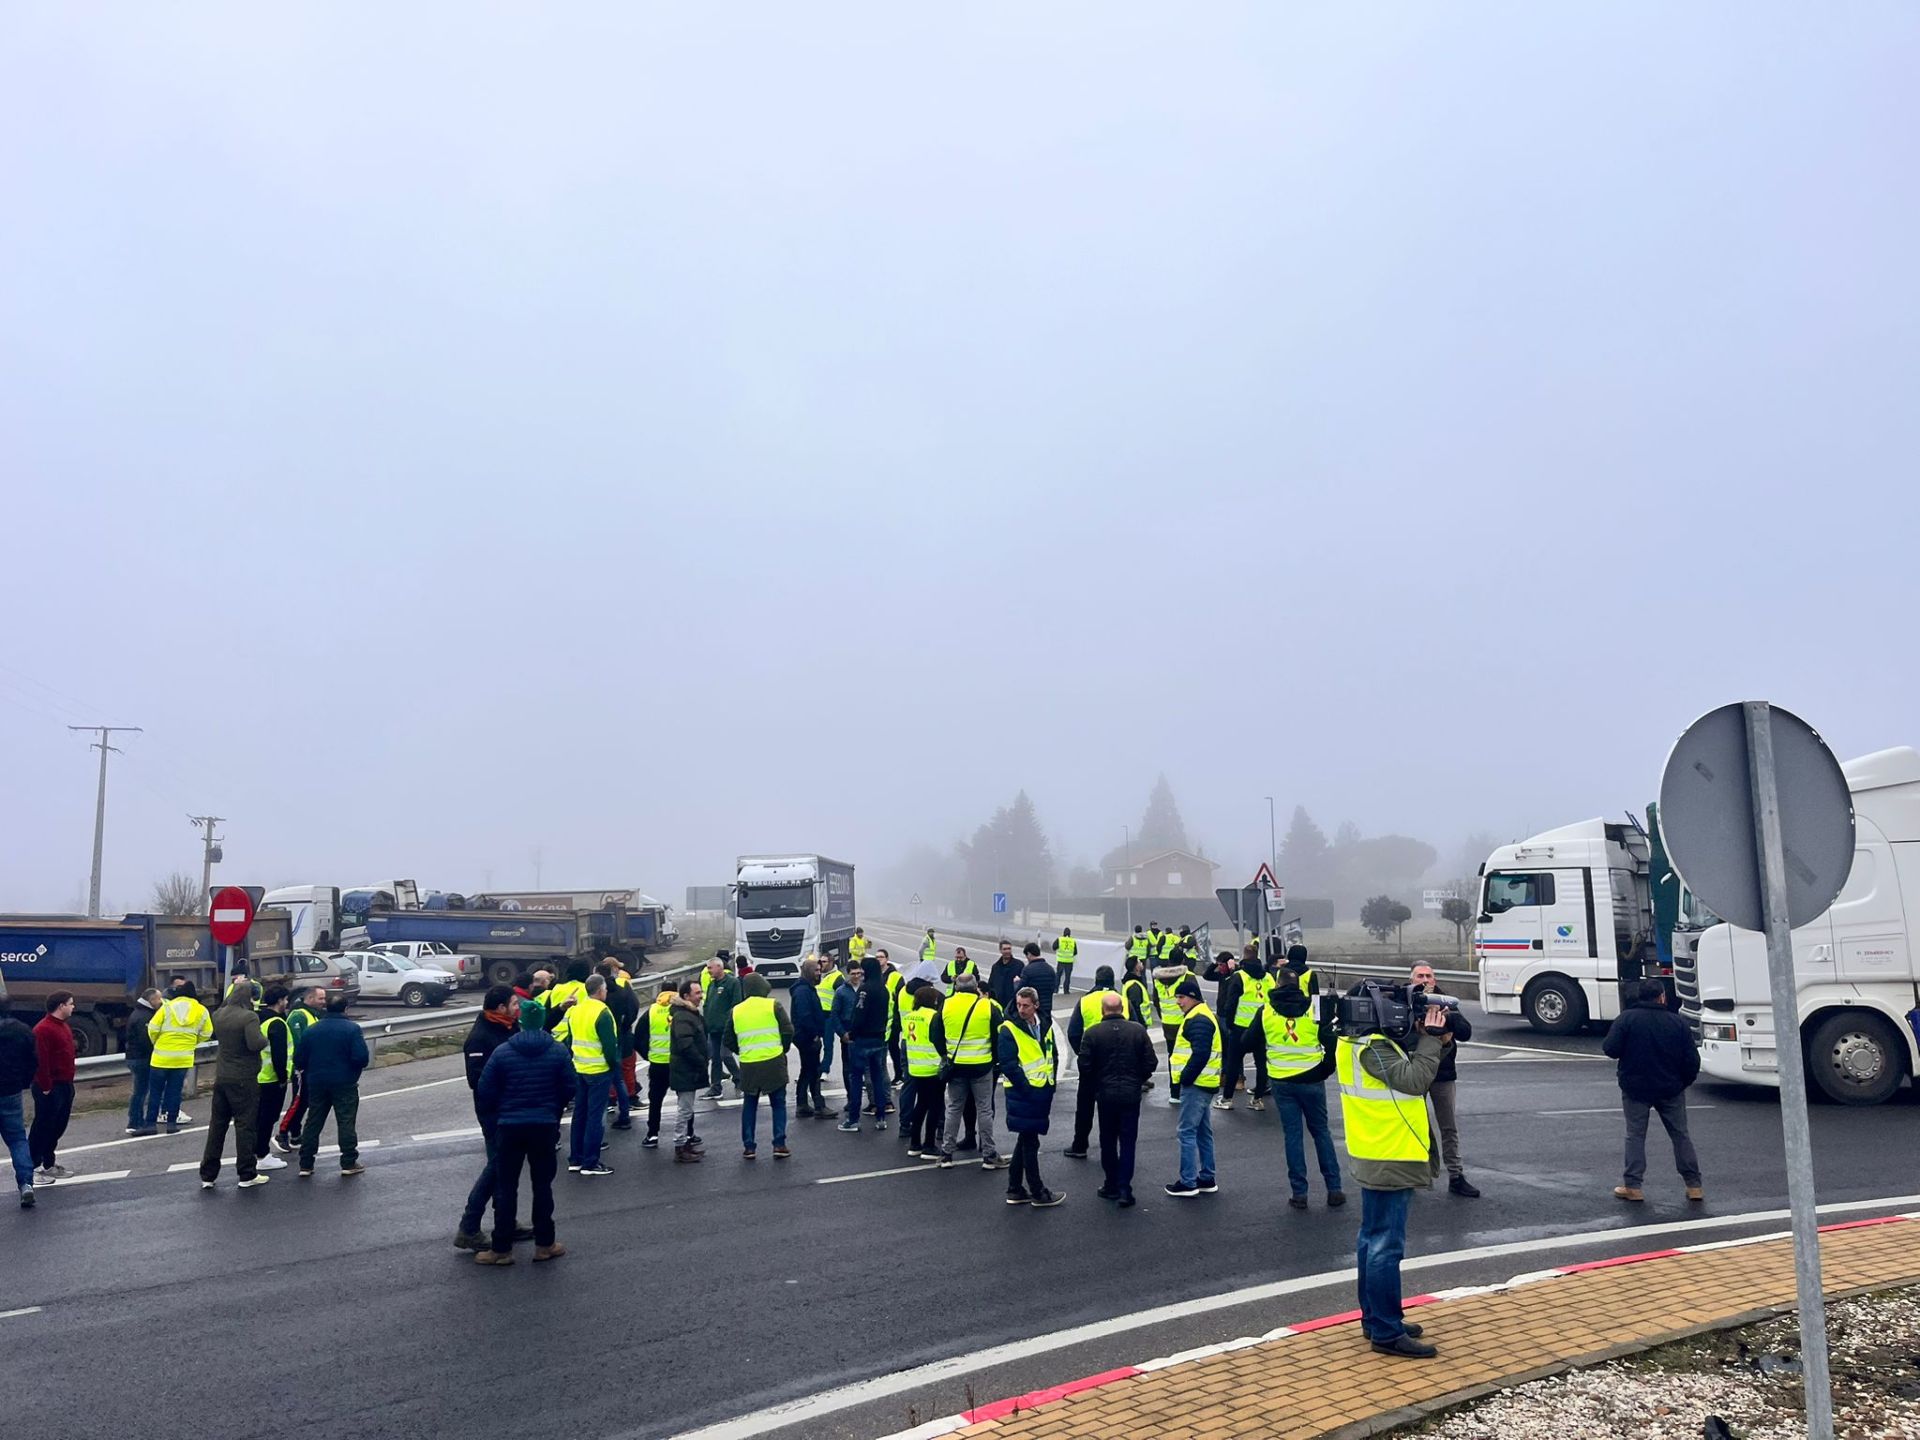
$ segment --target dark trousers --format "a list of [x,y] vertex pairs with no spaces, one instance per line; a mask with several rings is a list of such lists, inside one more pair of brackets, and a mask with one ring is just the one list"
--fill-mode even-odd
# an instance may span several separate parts
[[569,1165],[597,1167],[601,1159],[605,1135],[605,1112],[615,1075],[610,1070],[597,1073],[577,1075],[573,1116],[571,1121]]
[[154,1074],[147,1058],[128,1055],[127,1064],[132,1083],[128,1109],[127,1128],[132,1129],[142,1128],[151,1122],[147,1119],[148,1095],[155,1085]]
[[291,1100],[279,1124],[279,1134],[290,1139],[300,1136],[304,1119],[307,1088],[303,1074],[296,1072],[291,1083]]
[[1030,1196],[1040,1194],[1045,1188],[1040,1178],[1038,1159],[1040,1148],[1040,1136],[1030,1133],[1019,1133],[1012,1151],[1008,1186],[1010,1194],[1026,1193]]
[[1071,993],[1072,966],[1073,961],[1057,963],[1058,981],[1058,992],[1062,994]]
[[821,1061],[822,1037],[817,1035],[797,1036],[796,1045],[799,1056],[799,1075],[796,1091],[797,1109],[825,1111],[826,1106],[822,1088]]
[[263,1159],[269,1154],[272,1136],[286,1098],[287,1084],[283,1081],[260,1084],[255,1123],[255,1156]]
[[330,1114],[335,1118],[342,1169],[354,1166],[358,1163],[357,1114],[359,1097],[356,1082],[339,1086],[330,1086],[307,1084],[304,1099],[304,1125],[300,1144],[299,1169],[312,1171],[326,1121]]
[[1180,1026],[1176,1024],[1162,1024],[1162,1029],[1166,1044],[1166,1050],[1169,1062],[1170,1095],[1176,1098],[1181,1094],[1181,1088],[1177,1073],[1171,1069],[1171,1058],[1178,1039]]
[[1222,1099],[1231,1100],[1243,1076],[1244,1055],[1241,1032],[1223,1024],[1216,1032],[1221,1044],[1222,1074],[1219,1095]]
[[1640,1188],[1647,1164],[1646,1141],[1650,1115],[1657,1112],[1667,1132],[1674,1152],[1676,1166],[1686,1186],[1700,1186],[1702,1179],[1697,1153],[1690,1137],[1685,1096],[1683,1092],[1658,1102],[1639,1101],[1623,1094],[1623,1109],[1626,1125],[1625,1160],[1622,1180],[1628,1188]]
[[858,1040],[851,1043],[844,1119],[858,1124],[861,1114],[863,1085],[872,1092],[869,1098],[878,1113],[884,1114],[888,1108],[889,1094],[885,1073],[886,1059],[884,1045],[879,1040]]
[[235,1134],[236,1169],[241,1180],[254,1178],[258,1156],[256,1128],[260,1102],[260,1086],[257,1079],[217,1080],[213,1089],[211,1118],[199,1171],[202,1181],[214,1181],[220,1172],[227,1133],[230,1124]]
[[497,1172],[497,1141],[493,1128],[483,1127],[486,1162],[480,1174],[469,1191],[458,1227],[459,1234],[478,1236],[486,1209],[493,1199]]
[[650,1063],[648,1069],[648,1107],[646,1136],[657,1138],[659,1133],[662,1101],[670,1089],[671,1066],[664,1063]]
[[914,1115],[908,1125],[911,1147],[931,1152],[939,1148],[944,1121],[945,1101],[945,1082],[936,1074],[910,1078],[909,1091],[914,1097]]
[[710,1030],[708,1034],[710,1053],[710,1089],[717,1092],[721,1089],[723,1076],[730,1077],[738,1089],[741,1083],[741,1071],[739,1061],[734,1053],[726,1051],[723,1045],[723,1032]]
[[29,1130],[28,1145],[33,1165],[47,1170],[55,1166],[57,1146],[69,1124],[76,1087],[71,1083],[58,1083],[48,1092],[32,1086],[35,1103],[34,1117]]
[[903,1040],[899,1035],[895,1035],[887,1043],[887,1053],[890,1062],[892,1079],[897,1082],[907,1075]]
[[496,1128],[495,1145],[494,1226],[490,1247],[496,1253],[510,1253],[516,1226],[519,1183],[523,1166],[530,1171],[533,1191],[533,1226],[536,1246],[551,1246],[555,1241],[553,1184],[558,1167],[559,1124],[505,1125]]
[[1097,1104],[1100,1132],[1100,1151],[1106,1190],[1117,1195],[1130,1194],[1134,1169],[1140,1106],[1139,1097],[1128,1098],[1099,1098]]
[[[1096,1097],[1093,1086],[1085,1082],[1084,1075],[1076,1097],[1073,1127],[1070,1147],[1071,1151],[1084,1153],[1088,1150],[1092,1127],[1096,1114]],[[1104,1151],[1104,1132],[1103,1128],[1103,1155]]]

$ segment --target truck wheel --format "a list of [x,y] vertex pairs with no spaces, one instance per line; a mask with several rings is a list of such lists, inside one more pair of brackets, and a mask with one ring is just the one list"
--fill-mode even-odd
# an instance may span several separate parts
[[426,1002],[425,988],[416,983],[407,985],[401,990],[400,998],[404,1006],[411,1008],[423,1008]]
[[515,982],[518,972],[514,962],[507,960],[497,960],[488,965],[485,973],[488,985],[511,985]]
[[1559,977],[1549,977],[1534,981],[1523,994],[1522,1010],[1529,1024],[1536,1030],[1553,1035],[1567,1035],[1577,1033],[1586,1023],[1588,1013],[1584,995],[1577,985]]
[[76,1014],[71,1017],[70,1027],[77,1057],[91,1057],[110,1053],[113,1048],[109,1032],[103,1021],[91,1014]]
[[1869,1012],[1849,1011],[1829,1016],[1814,1029],[1806,1054],[1807,1067],[1815,1087],[1827,1100],[1852,1107],[1880,1104],[1890,1098],[1899,1087],[1906,1068],[1905,1044],[1885,1018]]

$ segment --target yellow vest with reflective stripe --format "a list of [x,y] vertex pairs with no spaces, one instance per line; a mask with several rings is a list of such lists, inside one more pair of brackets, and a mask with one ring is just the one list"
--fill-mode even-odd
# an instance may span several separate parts
[[954,960],[948,962],[942,971],[942,979],[950,989],[961,975],[972,975],[978,978],[980,973],[977,962],[969,957],[964,961]]
[[1130,957],[1143,959],[1150,958],[1150,943],[1144,934],[1135,934],[1128,940],[1128,953]]
[[560,1029],[571,1051],[576,1072],[589,1075],[608,1072],[610,1066],[597,1030],[597,1018],[610,1012],[604,1003],[583,995],[567,1012],[561,1023]]
[[[1387,1161],[1426,1161],[1430,1155],[1427,1112],[1424,1097],[1400,1094],[1364,1068],[1360,1060],[1363,1042],[1342,1038],[1337,1042],[1336,1059],[1346,1146],[1352,1158]],[[1388,1039],[1372,1036],[1366,1044],[1385,1044],[1404,1059],[1406,1053]]]
[[648,1060],[650,1064],[669,1064],[671,1057],[670,1042],[672,1019],[672,1005],[670,1001],[664,1004],[658,1002],[649,1009],[647,1017],[648,1031]]
[[286,1080],[288,1076],[276,1072],[273,1062],[271,1038],[275,1025],[287,1034],[286,1046],[287,1058],[290,1067],[293,1057],[291,1032],[285,1017],[274,1014],[269,1014],[262,1019],[262,1027],[266,1042],[261,1053],[260,1064],[256,1079],[262,1084],[276,1084]]
[[816,994],[824,1011],[831,1012],[834,994],[839,979],[839,971],[830,967],[824,970],[815,985]]
[[1165,982],[1156,978],[1153,983],[1157,1008],[1161,1025],[1178,1025],[1182,1019],[1176,1000],[1176,991],[1180,981]]
[[212,1023],[206,1008],[196,999],[178,996],[162,1005],[148,1025],[149,1034],[155,1043],[149,1066],[164,1069],[191,1069],[194,1062],[193,1052],[197,1045],[212,1038]]
[[937,943],[933,938],[929,937],[920,949],[920,957],[922,961],[932,961],[937,960]]
[[1214,1021],[1215,1033],[1208,1058],[1194,1084],[1197,1088],[1215,1089],[1219,1088],[1222,1072],[1222,1040],[1217,1019],[1204,1003],[1198,1003],[1189,1010],[1183,1020],[1169,1064],[1171,1080],[1175,1083],[1185,1083],[1180,1078],[1192,1056],[1192,1047],[1187,1031],[1187,1025],[1198,1015]]
[[1265,1041],[1268,1074],[1270,1079],[1285,1079],[1314,1069],[1324,1059],[1324,1048],[1319,1026],[1311,1007],[1299,1017],[1286,1017],[1268,1005],[1261,1015]]
[[544,1004],[550,1012],[558,1009],[570,999],[576,1002],[586,999],[586,988],[583,981],[564,981],[552,988],[544,998]]
[[[1037,1040],[1021,1026],[1011,1021],[1003,1021],[1001,1028],[1014,1037],[1021,1070],[1030,1085],[1036,1087],[1051,1086],[1054,1082],[1054,1050],[1051,1026],[1043,1027],[1042,1040]],[[1002,1076],[1003,1088],[1011,1088],[1011,1081]]]
[[1181,938],[1172,932],[1163,932],[1160,941],[1160,957],[1164,960],[1172,960]]
[[1274,987],[1274,980],[1266,975],[1258,978],[1243,974],[1241,993],[1237,999],[1234,1016],[1234,1026],[1237,1030],[1244,1029],[1251,1025],[1259,1015]]
[[889,997],[890,1023],[898,1023],[902,1016],[900,998],[905,977],[897,970],[890,970],[885,973],[883,981]]
[[859,963],[863,961],[872,943],[866,937],[859,935],[850,938],[848,942],[848,953],[852,963]]
[[991,1003],[985,995],[961,995],[950,996],[942,1005],[942,1028],[949,1055],[956,1065],[984,1065],[992,1061]]
[[935,1010],[917,1007],[902,1015],[902,1034],[908,1072],[911,1076],[925,1078],[938,1075],[940,1067],[940,1056],[931,1039],[931,1028]]
[[1087,1030],[1098,1024],[1102,1020],[1101,1005],[1106,996],[1114,992],[1106,990],[1094,990],[1085,995],[1078,1004],[1083,1025]]
[[1056,944],[1056,956],[1059,964],[1070,965],[1074,963],[1077,956],[1077,941],[1074,937],[1063,935],[1058,940]]
[[1151,1000],[1146,983],[1137,978],[1129,977],[1123,981],[1120,988],[1124,999],[1128,1002],[1123,1008],[1123,1015],[1131,1020],[1135,1007],[1143,1018],[1150,1019],[1152,1012]]
[[744,1064],[774,1059],[783,1053],[775,1003],[770,997],[754,996],[742,1000],[732,1010],[732,1021],[740,1061]]

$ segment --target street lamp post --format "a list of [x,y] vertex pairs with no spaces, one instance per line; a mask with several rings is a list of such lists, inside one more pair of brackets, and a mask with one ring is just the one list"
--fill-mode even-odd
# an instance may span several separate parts
[[1127,883],[1131,869],[1130,850],[1130,827],[1123,827],[1123,870],[1120,875],[1121,887],[1125,892],[1126,914],[1126,933],[1130,938],[1133,928],[1131,918],[1131,896]]
[[1270,864],[1277,876],[1277,831],[1275,815],[1274,797],[1268,795],[1266,799],[1269,809],[1270,845]]

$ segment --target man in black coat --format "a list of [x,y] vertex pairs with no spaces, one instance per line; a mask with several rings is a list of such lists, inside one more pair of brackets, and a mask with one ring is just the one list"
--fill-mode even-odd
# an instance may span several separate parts
[[1040,1020],[1044,1025],[1052,1025],[1052,1002],[1057,989],[1058,979],[1054,966],[1043,958],[1037,942],[1027,942],[1024,947],[1025,963],[1021,975],[1020,986],[1034,990],[1038,999]]
[[[1480,1198],[1481,1191],[1465,1178],[1460,1148],[1455,1095],[1458,1047],[1472,1039],[1472,1025],[1459,1010],[1447,1014],[1447,1031],[1454,1043],[1446,1046],[1436,1077],[1428,1092],[1440,1141],[1441,1156],[1449,1176],[1449,1193],[1461,1198]],[[1430,965],[1423,963],[1413,966],[1409,983],[1431,993],[1440,992],[1435,972]]]
[[[478,1096],[479,1083],[487,1062],[496,1048],[512,1037],[517,1027],[520,1002],[511,986],[495,985],[484,994],[483,1007],[464,1043],[466,1078],[474,1098],[476,1117],[481,1119],[486,1162],[468,1196],[455,1234],[454,1249],[477,1253],[487,1247],[481,1224],[496,1187],[497,1130],[480,1115]],[[533,1239],[530,1226],[521,1232],[516,1228],[515,1240]]]
[[1613,1191],[1620,1200],[1642,1202],[1649,1114],[1657,1111],[1673,1145],[1676,1166],[1685,1184],[1688,1201],[1704,1200],[1699,1161],[1688,1130],[1685,1091],[1698,1076],[1699,1054],[1685,1021],[1665,1008],[1665,984],[1656,978],[1640,981],[1638,998],[1613,1023],[1603,1043],[1603,1052],[1616,1060],[1626,1122],[1624,1182]]
[[1118,991],[1107,991],[1101,1000],[1102,1019],[1083,1033],[1080,1045],[1080,1086],[1094,1093],[1099,1123],[1101,1156],[1105,1182],[1098,1196],[1116,1201],[1121,1209],[1135,1205],[1132,1185],[1141,1097],[1158,1062],[1144,1026],[1123,1017],[1125,999]]

